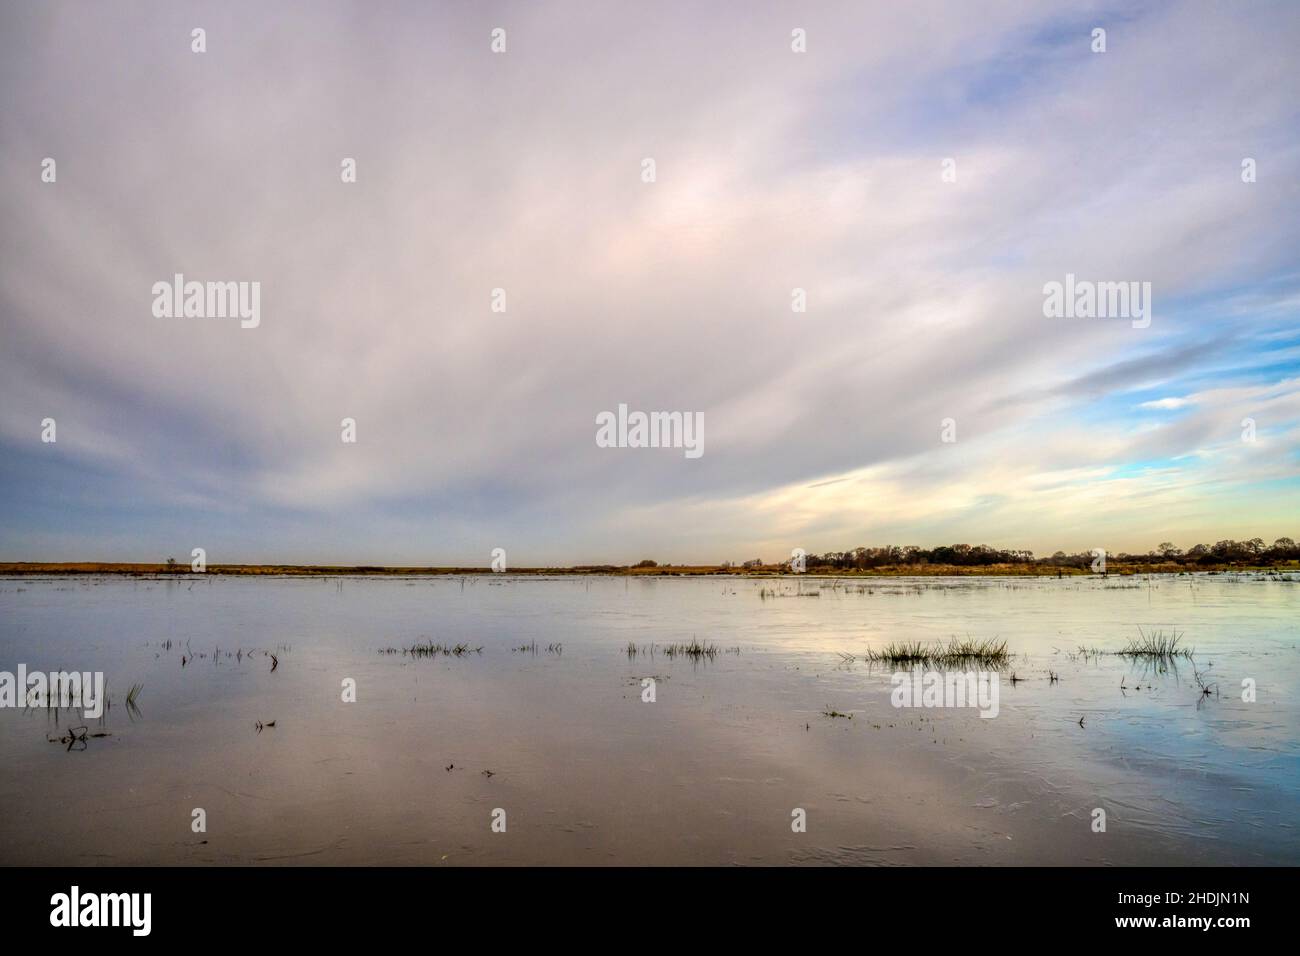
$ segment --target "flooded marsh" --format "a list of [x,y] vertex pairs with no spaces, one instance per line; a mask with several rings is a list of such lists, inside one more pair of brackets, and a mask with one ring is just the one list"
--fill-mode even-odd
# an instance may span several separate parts
[[[884,864],[1300,864],[1300,578],[1268,574],[1047,578],[518,577],[507,575],[402,578],[0,577],[0,671],[103,671],[108,704],[98,720],[53,705],[0,708],[0,864]],[[997,716],[926,693],[923,677],[937,672],[991,681]],[[805,811],[806,833],[791,829],[795,810]],[[905,707],[895,691],[916,684]],[[190,826],[201,807],[207,829]]]

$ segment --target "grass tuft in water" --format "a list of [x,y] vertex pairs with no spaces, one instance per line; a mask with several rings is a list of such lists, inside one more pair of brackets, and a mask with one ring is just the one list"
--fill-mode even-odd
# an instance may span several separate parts
[[1007,665],[1011,658],[1006,642],[995,639],[977,640],[968,638],[963,640],[954,639],[945,644],[940,643],[928,644],[919,641],[907,642],[892,642],[880,650],[870,649],[862,656],[867,662],[945,667],[968,665],[999,667]]
[[1181,645],[1182,635],[1176,632],[1153,631],[1150,635],[1139,629],[1139,638],[1130,640],[1124,648],[1116,652],[1117,656],[1139,659],[1164,661],[1181,657],[1189,659],[1193,657],[1193,649]]
[[720,651],[716,646],[706,642],[702,643],[693,637],[690,642],[668,644],[661,649],[670,658],[681,656],[688,657],[695,660],[704,659],[713,660]]
[[410,647],[403,649],[402,653],[410,657],[419,658],[437,657],[439,655],[460,657],[470,654],[481,654],[482,646],[474,647],[464,643],[459,643],[455,645],[448,645],[429,641],[415,643]]

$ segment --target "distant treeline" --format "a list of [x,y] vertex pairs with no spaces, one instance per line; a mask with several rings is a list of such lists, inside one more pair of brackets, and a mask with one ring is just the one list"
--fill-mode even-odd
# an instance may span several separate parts
[[[900,565],[941,565],[959,567],[977,567],[1009,564],[1084,569],[1090,568],[1095,557],[1091,551],[1068,554],[1060,550],[1050,556],[1038,557],[1030,550],[1003,550],[984,545],[955,544],[928,549],[914,546],[859,547],[848,551],[806,555],[807,570],[861,570]],[[1116,564],[1174,564],[1187,567],[1217,566],[1231,564],[1268,565],[1300,559],[1300,547],[1290,537],[1281,537],[1270,546],[1258,537],[1246,541],[1222,540],[1212,544],[1198,544],[1184,550],[1167,541],[1148,553],[1106,552],[1106,562]]]

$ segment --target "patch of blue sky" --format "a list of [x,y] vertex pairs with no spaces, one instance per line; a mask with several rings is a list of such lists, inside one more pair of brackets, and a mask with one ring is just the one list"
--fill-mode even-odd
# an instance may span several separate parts
[[[1158,299],[1154,324],[1159,324],[1159,350],[1167,352],[1175,343],[1200,344],[1206,346],[1193,354],[1184,368],[1172,370],[1155,382],[1133,381],[1129,387],[1117,387],[1091,401],[1095,415],[1109,411],[1130,413],[1140,403],[1180,397],[1210,389],[1266,385],[1300,377],[1300,328],[1276,329],[1271,322],[1256,324],[1233,312],[1229,304],[1240,297],[1237,288],[1212,295],[1203,294],[1178,300],[1161,309]],[[1116,361],[1129,361],[1144,354],[1144,350],[1120,351]],[[1151,412],[1166,415],[1178,413],[1176,408],[1151,408]]]
[[1113,10],[1078,13],[1063,8],[1061,15],[1003,36],[997,45],[975,50],[972,58],[914,84],[910,94],[885,97],[852,97],[851,90],[878,86],[889,79],[874,72],[851,77],[834,99],[843,109],[839,122],[824,129],[837,148],[851,151],[856,147],[899,149],[932,148],[936,140],[956,141],[986,132],[991,118],[1003,118],[1007,111],[1023,108],[1036,99],[1050,96],[1057,85],[1055,79],[1065,71],[1089,65],[1092,29],[1103,21],[1112,29],[1143,14],[1131,5],[1117,5]]
[[[1164,399],[1182,398],[1195,393],[1218,389],[1273,385],[1300,377],[1300,355],[1291,352],[1272,360],[1248,348],[1234,347],[1231,351],[1205,358],[1183,372],[1171,375],[1158,383],[1140,384],[1133,388],[1118,390],[1107,398],[1114,398],[1120,405],[1130,407]],[[1166,413],[1178,411],[1171,407],[1151,409]]]
[[1178,456],[1176,457],[1164,457],[1126,462],[1112,466],[1107,476],[1109,480],[1129,479],[1147,477],[1155,473],[1164,472],[1174,468],[1184,470],[1200,466],[1199,460],[1190,456]]

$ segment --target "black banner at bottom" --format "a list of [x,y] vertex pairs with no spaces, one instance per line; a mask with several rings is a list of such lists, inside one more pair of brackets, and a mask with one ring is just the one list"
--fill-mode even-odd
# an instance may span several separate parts
[[1291,869],[754,869],[597,869],[213,868],[105,869],[13,868],[0,870],[7,939],[41,936],[55,943],[62,937],[84,943],[151,939],[169,942],[339,942],[352,937],[370,943],[481,933],[485,946],[516,930],[603,938],[604,927],[623,924],[649,931],[664,920],[692,923],[693,943],[716,936],[731,945],[748,938],[768,940],[776,924],[816,920],[820,938],[837,925],[907,938],[968,941],[980,930],[1070,938],[1185,937],[1194,933],[1229,944],[1237,933],[1284,929],[1290,921],[1282,914],[1296,876]]

